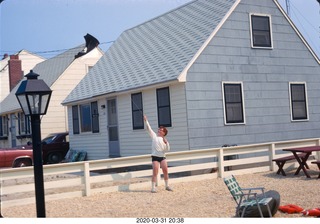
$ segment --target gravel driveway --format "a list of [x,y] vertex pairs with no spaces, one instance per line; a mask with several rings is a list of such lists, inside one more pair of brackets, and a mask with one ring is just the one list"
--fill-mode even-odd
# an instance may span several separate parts
[[[120,217],[124,218],[128,217],[132,218],[145,217],[172,217],[195,218],[205,217],[208,218],[215,218],[220,217],[229,218],[234,216],[236,205],[222,179],[213,179],[200,181],[196,181],[172,184],[174,191],[170,192],[164,190],[164,186],[160,186],[157,193],[151,193],[149,188],[142,189],[134,191],[119,192],[99,194],[87,197],[50,201],[46,202],[46,213],[47,217],[88,217],[113,218]],[[286,177],[274,174],[276,172],[269,172],[254,174],[236,175],[237,180],[242,187],[251,187],[264,186],[266,191],[271,190],[279,191],[281,197],[281,201],[280,205],[295,204],[306,209],[310,209],[320,207],[320,179],[317,179],[317,167],[311,166],[311,179],[305,177],[302,171],[297,177],[293,175],[294,171],[288,172]],[[36,217],[36,211],[34,203],[22,206],[3,208],[1,213],[5,217]],[[300,214],[285,214],[278,211],[274,217],[305,217]]]

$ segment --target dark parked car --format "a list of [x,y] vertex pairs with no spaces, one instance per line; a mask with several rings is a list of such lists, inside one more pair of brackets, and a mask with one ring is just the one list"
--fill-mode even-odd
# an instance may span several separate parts
[[[69,149],[69,136],[67,131],[62,133],[57,133],[51,134],[42,140],[43,164],[52,164],[61,162],[63,160]],[[12,148],[0,149],[0,167],[16,167],[29,166],[33,164],[33,156],[32,143],[27,144],[29,145]]]
[[61,162],[67,153],[69,149],[69,136],[68,132],[64,132],[62,133],[56,133],[48,135],[47,137],[42,140],[42,142],[43,160],[44,164],[50,164],[57,163]]

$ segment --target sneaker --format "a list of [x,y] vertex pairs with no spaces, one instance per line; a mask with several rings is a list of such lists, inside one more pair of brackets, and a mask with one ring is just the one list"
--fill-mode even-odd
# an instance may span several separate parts
[[157,190],[156,189],[152,189],[151,192],[152,193],[157,193]]
[[165,189],[168,191],[172,191],[174,190],[170,187],[168,185]]

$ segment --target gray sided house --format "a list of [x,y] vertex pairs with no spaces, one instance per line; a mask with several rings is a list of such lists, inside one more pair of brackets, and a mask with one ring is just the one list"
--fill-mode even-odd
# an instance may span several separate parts
[[146,114],[154,131],[161,125],[167,126],[169,131],[168,137],[172,151],[177,151],[218,147],[227,144],[237,145],[319,137],[320,127],[320,71],[319,60],[276,0],[196,0],[123,32],[106,53],[68,96],[63,103],[68,109],[68,120],[70,135],[71,148],[88,151],[88,159],[100,159],[110,157],[149,154],[151,150],[151,141],[145,129],[142,114]]

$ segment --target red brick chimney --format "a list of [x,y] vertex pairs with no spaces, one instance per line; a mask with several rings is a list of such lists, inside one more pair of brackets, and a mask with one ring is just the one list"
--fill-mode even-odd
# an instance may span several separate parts
[[21,60],[19,59],[19,55],[10,55],[10,60],[8,61],[9,73],[9,81],[10,91],[16,86],[23,77],[22,66]]

